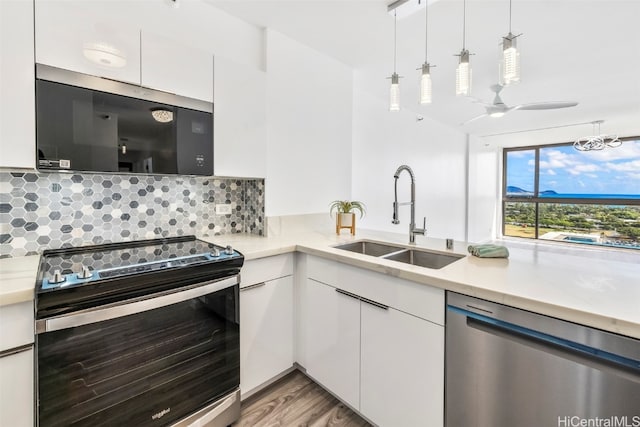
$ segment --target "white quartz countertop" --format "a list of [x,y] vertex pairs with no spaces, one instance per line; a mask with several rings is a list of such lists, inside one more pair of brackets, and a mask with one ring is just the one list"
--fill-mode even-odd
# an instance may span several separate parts
[[[468,256],[439,270],[425,268],[337,249],[332,246],[361,239],[403,244],[407,244],[407,235],[365,230],[358,230],[355,238],[345,233],[339,236],[331,232],[299,232],[273,237],[262,237],[245,234],[226,235],[200,238],[222,245],[230,244],[249,260],[297,251],[329,259],[424,284],[520,308],[640,339],[640,253],[572,248],[557,245],[525,243],[510,241],[501,242],[509,248],[510,259],[482,259]],[[0,306],[33,299],[39,256],[28,257],[0,259]],[[447,252],[444,240],[418,236],[416,248]],[[455,241],[453,253],[466,255],[467,243]]]
[[[358,230],[356,237],[343,234],[313,232],[268,238],[246,235],[221,236],[203,239],[220,244],[230,244],[245,255],[247,260],[280,254],[295,250],[397,277],[496,302],[640,339],[640,253],[577,248],[548,244],[507,241],[499,242],[509,247],[510,259],[484,259],[468,256],[439,270],[425,268],[337,249],[332,247],[338,244],[363,239],[385,242],[407,244],[408,235],[364,230]],[[455,241],[453,251],[446,251],[444,239],[418,237],[416,247],[421,248],[467,255],[467,243]]]
[[0,306],[13,304],[33,300],[34,296],[34,290],[39,261],[40,257],[36,255],[34,256],[29,256],[13,258],[4,258],[0,259]]

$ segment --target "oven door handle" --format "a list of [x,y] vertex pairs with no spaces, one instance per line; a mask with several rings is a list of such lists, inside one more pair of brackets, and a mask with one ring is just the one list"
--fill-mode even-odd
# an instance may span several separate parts
[[66,315],[43,319],[36,321],[36,334],[66,329],[104,321],[167,306],[173,304],[196,298],[222,290],[238,284],[238,280],[237,276],[231,277],[183,290],[131,302],[120,303],[110,306],[93,308]]

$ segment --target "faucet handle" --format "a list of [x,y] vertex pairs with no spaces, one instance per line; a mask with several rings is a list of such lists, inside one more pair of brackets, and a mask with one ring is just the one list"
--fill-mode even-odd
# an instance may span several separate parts
[[393,202],[393,209],[392,224],[399,224],[400,222],[398,219],[398,204],[397,202]]
[[423,227],[419,231],[421,235],[426,236],[426,231],[427,233],[426,226],[426,217],[424,217],[423,220]]

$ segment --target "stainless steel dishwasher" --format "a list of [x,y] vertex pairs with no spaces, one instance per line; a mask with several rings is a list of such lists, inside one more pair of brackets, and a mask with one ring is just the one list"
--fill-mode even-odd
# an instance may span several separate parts
[[499,304],[454,293],[448,291],[446,321],[446,426],[451,427],[561,427],[610,425],[627,427],[640,426],[640,340],[614,334]]

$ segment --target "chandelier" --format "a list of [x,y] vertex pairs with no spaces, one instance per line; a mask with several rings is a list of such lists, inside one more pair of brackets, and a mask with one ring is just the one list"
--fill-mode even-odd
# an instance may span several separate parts
[[[602,150],[607,147],[614,148],[621,146],[622,142],[617,135],[605,135],[600,133],[600,126],[605,120],[599,120],[592,122],[593,128],[593,135],[580,138],[575,141],[573,145],[576,150],[581,151],[593,151]],[[596,132],[596,124],[597,126],[597,135]]]

